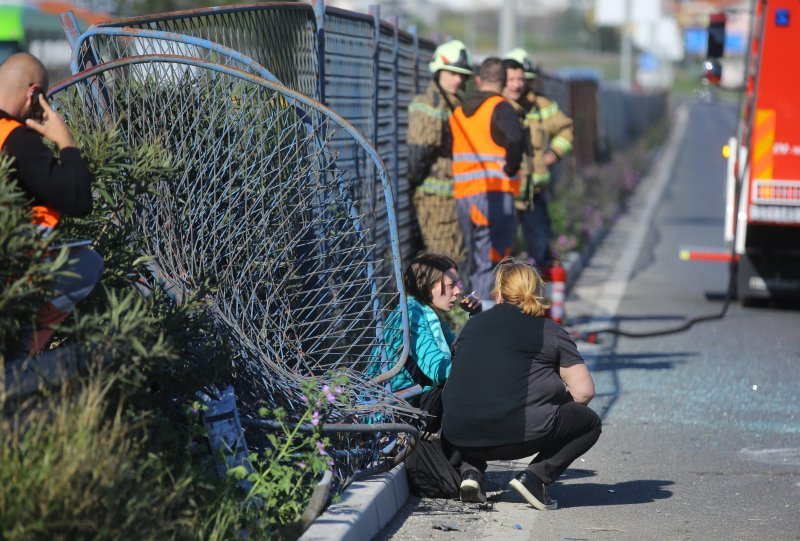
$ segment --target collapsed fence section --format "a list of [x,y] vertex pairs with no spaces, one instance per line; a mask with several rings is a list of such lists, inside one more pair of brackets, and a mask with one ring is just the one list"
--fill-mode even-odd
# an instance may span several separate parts
[[[369,363],[389,365],[386,322],[392,310],[402,314],[403,360],[408,352],[408,316],[400,278],[399,250],[388,174],[375,151],[351,125],[321,105],[277,83],[222,65],[174,55],[146,55],[114,60],[82,72],[51,89],[54,107],[70,111],[70,124],[83,127],[114,126],[133,147],[140,143],[159,144],[179,166],[172,177],[147,187],[146,194],[135,201],[133,222],[123,225],[140,235],[153,262],[153,273],[180,303],[183,295],[200,293],[215,321],[217,332],[236,354],[231,361],[236,389],[247,417],[257,417],[260,407],[283,408],[291,415],[305,411],[301,388],[308,378],[323,380],[333,373],[347,375],[350,407],[336,411],[329,421],[342,424],[403,423],[411,429],[420,423],[419,412],[363,376]],[[350,479],[379,460],[386,443],[377,429],[344,437],[333,455],[341,480]],[[364,184],[358,181],[364,171],[379,179],[379,184]],[[342,162],[332,144],[347,149],[351,160]],[[374,217],[387,215],[385,227]]]

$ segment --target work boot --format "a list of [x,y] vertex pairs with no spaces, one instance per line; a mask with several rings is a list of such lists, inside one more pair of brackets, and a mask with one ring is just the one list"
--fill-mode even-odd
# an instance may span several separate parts
[[509,486],[519,493],[525,500],[535,508],[539,510],[552,510],[557,509],[557,501],[550,499],[547,495],[545,483],[537,477],[527,472],[522,472],[509,482]]
[[486,495],[481,486],[480,475],[476,470],[467,470],[462,475],[462,480],[460,486],[460,498],[462,502],[469,503],[485,503],[487,499]]

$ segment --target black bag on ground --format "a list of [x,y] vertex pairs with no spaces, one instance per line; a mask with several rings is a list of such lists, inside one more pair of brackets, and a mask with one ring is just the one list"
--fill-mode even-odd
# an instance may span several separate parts
[[446,498],[451,499],[459,497],[461,477],[458,468],[461,462],[460,453],[452,448],[447,442],[424,433],[420,440],[405,460],[406,471],[411,492],[417,496],[435,498]]

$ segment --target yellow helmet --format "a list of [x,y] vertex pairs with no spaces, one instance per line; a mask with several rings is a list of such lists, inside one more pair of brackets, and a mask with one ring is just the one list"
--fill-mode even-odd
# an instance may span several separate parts
[[522,65],[526,79],[535,79],[538,68],[533,60],[523,48],[515,48],[505,54],[503,58],[513,60]]
[[435,73],[441,70],[445,70],[472,76],[472,58],[470,52],[461,40],[452,40],[439,45],[434,52],[433,60],[428,64],[430,72]]

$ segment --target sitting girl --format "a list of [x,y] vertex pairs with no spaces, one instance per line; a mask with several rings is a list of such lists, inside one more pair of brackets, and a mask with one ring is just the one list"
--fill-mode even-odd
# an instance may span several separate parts
[[[454,333],[442,319],[442,314],[449,311],[457,304],[472,314],[481,312],[480,300],[472,296],[462,297],[462,287],[455,262],[447,256],[424,252],[420,252],[406,269],[403,276],[407,296],[410,332],[410,346],[409,355],[402,369],[388,381],[392,392],[404,397],[413,405],[431,414],[433,418],[428,426],[428,431],[434,432],[439,429],[441,416],[441,388],[450,373]],[[385,335],[390,368],[396,362],[402,349],[401,314],[398,307],[387,319]],[[375,359],[367,370],[370,375],[376,376],[381,372],[380,361]]]

